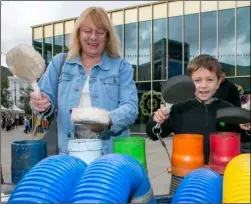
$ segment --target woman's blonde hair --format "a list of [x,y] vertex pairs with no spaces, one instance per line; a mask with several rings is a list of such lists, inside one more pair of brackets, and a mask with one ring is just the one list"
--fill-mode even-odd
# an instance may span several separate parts
[[70,43],[69,41],[70,46],[68,55],[67,60],[69,60],[73,59],[81,54],[82,50],[80,40],[80,27],[85,19],[89,16],[91,18],[95,25],[107,31],[106,35],[106,44],[104,49],[109,57],[120,57],[120,43],[115,31],[115,30],[106,12],[103,8],[97,7],[91,7],[87,9],[79,16],[79,17],[75,23],[73,30],[70,36]]

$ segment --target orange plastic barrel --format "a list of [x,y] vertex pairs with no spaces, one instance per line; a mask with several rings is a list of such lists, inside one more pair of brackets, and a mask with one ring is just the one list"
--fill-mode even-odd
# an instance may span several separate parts
[[250,160],[251,154],[249,153],[245,153],[247,154],[241,154],[233,158],[228,164],[226,168],[224,173],[223,184],[223,203],[250,203]]
[[204,166],[203,144],[203,136],[199,134],[175,134],[173,138],[172,164],[171,171],[172,175],[181,176],[185,176],[194,169],[201,168]]

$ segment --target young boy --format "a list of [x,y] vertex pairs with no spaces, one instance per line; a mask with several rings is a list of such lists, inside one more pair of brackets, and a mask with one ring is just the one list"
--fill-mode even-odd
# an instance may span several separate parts
[[168,113],[164,105],[161,105],[160,109],[157,110],[147,124],[146,131],[152,140],[157,140],[156,135],[152,132],[152,128],[159,122],[161,125],[162,132],[161,137],[167,137],[170,133],[179,134],[191,133],[200,134],[204,136],[204,163],[208,165],[210,149],[210,133],[217,131],[232,131],[234,132],[239,131],[238,125],[230,125],[224,124],[222,128],[222,123],[216,122],[216,113],[218,109],[226,107],[232,107],[233,105],[229,103],[213,97],[220,83],[221,66],[217,59],[209,55],[202,54],[196,57],[188,63],[188,74],[193,80],[196,87],[195,98],[182,103],[178,103],[173,105],[169,114]]

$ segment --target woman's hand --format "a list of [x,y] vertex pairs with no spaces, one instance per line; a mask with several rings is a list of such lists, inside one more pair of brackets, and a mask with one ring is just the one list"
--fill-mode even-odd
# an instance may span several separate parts
[[169,118],[169,113],[166,107],[162,104],[161,105],[160,109],[157,110],[154,114],[153,120],[158,123],[161,124],[166,120]]
[[51,105],[49,96],[43,92],[40,93],[40,94],[33,92],[31,92],[30,95],[30,105],[31,105],[33,110],[40,112],[43,112],[47,110]]
[[101,134],[102,133],[107,129],[110,129],[112,125],[112,121],[110,117],[109,125],[108,126],[106,125],[96,124],[88,125],[89,129],[93,132]]
[[249,131],[251,130],[251,122],[244,124],[240,124],[240,128],[244,130]]

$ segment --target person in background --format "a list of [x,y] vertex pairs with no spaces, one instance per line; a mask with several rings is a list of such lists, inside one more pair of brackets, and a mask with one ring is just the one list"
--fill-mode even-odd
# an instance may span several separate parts
[[18,130],[18,116],[16,116],[14,120],[14,128],[15,126]]
[[31,132],[32,128],[32,115],[29,119],[29,134]]
[[[245,92],[241,97],[241,107],[244,108],[249,105],[250,105],[250,103],[251,97],[250,92]],[[245,108],[248,109],[248,108],[249,107]]]
[[6,118],[4,114],[2,117],[2,129],[5,129],[6,125]]
[[6,129],[7,133],[9,131],[11,131],[12,127],[12,121],[10,116],[7,117],[6,125]]
[[25,125],[24,133],[28,133],[29,129],[29,121],[27,117],[25,117],[24,120],[24,127]]
[[[118,38],[109,18],[106,11],[102,8],[96,7],[90,7],[83,12],[77,20],[70,37],[70,49],[63,67],[59,82],[58,93],[58,113],[57,117],[58,131],[58,148],[60,154],[68,153],[68,140],[75,138],[74,131],[74,125],[70,118],[70,113],[73,108],[84,108],[93,107],[107,110],[110,114],[110,127],[100,135],[104,145],[103,154],[112,153],[112,141],[115,137],[126,136],[130,136],[129,130],[129,126],[136,118],[138,114],[138,101],[137,90],[133,78],[133,68],[126,60],[121,58],[119,51],[120,50]],[[51,61],[46,71],[39,81],[39,86],[42,94],[38,97],[33,91],[30,95],[31,96],[30,103],[34,110],[41,113],[45,113],[45,117],[50,116],[53,112],[55,106],[59,69],[63,59],[63,54],[57,54]],[[93,133],[86,131],[86,136]]]
[[[240,128],[243,130],[240,132],[241,138],[241,153],[251,153],[251,122],[244,124],[240,124]],[[245,97],[247,97],[246,99],[246,103],[244,103],[242,104],[242,108],[243,108],[250,111],[250,94]]]
[[4,184],[4,180],[2,170],[2,164],[1,166],[1,184]]
[[221,127],[220,123],[216,121],[216,113],[220,108],[229,107],[233,107],[233,105],[228,102],[213,97],[220,83],[221,66],[217,59],[209,55],[202,54],[191,60],[188,65],[188,74],[193,80],[196,87],[195,98],[187,101],[175,104],[172,107],[169,114],[166,107],[162,105],[154,114],[150,119],[146,127],[146,131],[150,138],[155,141],[159,138],[153,133],[153,128],[157,123],[161,124],[162,133],[159,135],[162,137],[166,137],[172,133],[177,134],[198,134],[203,135],[204,164],[207,165],[209,161],[210,145],[210,133],[218,131],[231,131],[235,132],[240,129],[238,125],[225,124],[225,126]]
[[220,78],[220,82],[221,82],[219,87],[216,92],[214,96],[215,97],[222,100],[226,101],[230,103],[234,106],[237,107],[241,107],[241,101],[239,93],[237,87],[231,82],[227,79],[225,78],[226,76],[226,74],[223,68],[221,74]]

